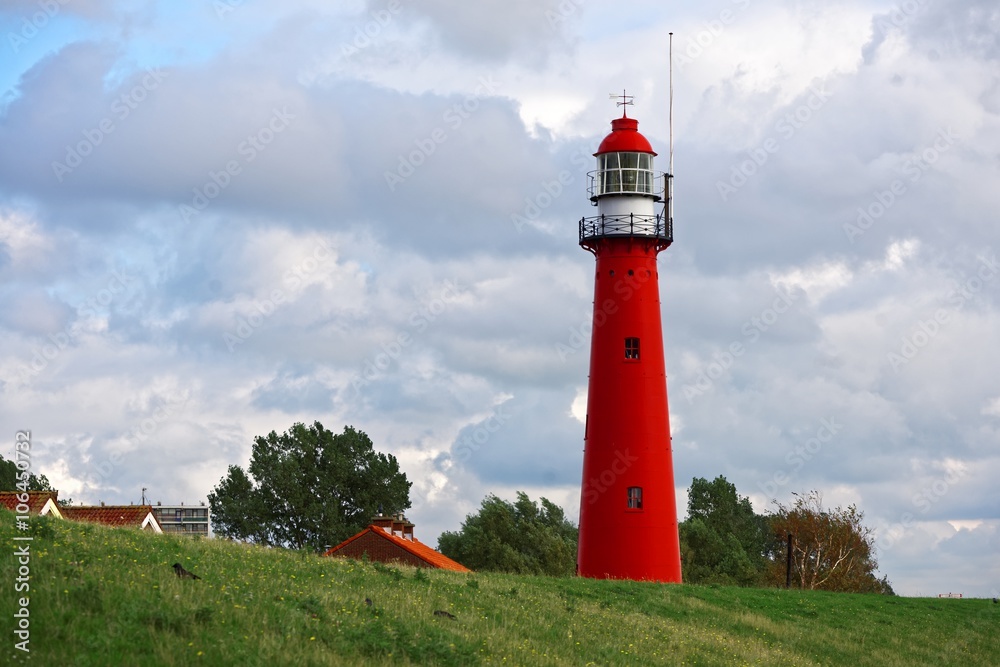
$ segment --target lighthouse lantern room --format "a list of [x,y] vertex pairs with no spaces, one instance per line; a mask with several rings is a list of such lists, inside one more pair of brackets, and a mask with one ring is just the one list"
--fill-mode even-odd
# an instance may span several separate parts
[[[584,456],[577,572],[584,577],[681,582],[681,572],[656,256],[672,243],[671,175],[654,172],[655,151],[638,129],[638,121],[624,115],[612,121],[612,131],[603,140],[595,154],[597,170],[590,172],[589,195],[599,214],[579,220],[579,244],[596,256],[595,288],[587,411],[584,432]],[[630,98],[623,95],[619,106],[631,104]]]

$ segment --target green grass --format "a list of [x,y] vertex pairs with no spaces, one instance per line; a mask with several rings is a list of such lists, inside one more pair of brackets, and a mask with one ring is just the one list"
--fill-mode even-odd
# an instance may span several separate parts
[[[484,574],[468,575],[335,559],[214,540],[194,540],[34,517],[27,533],[15,530],[13,514],[0,510],[0,530],[7,546],[1,559],[7,582],[3,597],[0,663],[47,665],[457,665],[794,665],[963,666],[1000,664],[1000,607],[985,600],[941,600],[774,590]],[[15,574],[14,535],[31,535],[30,656],[14,649]],[[169,566],[177,561],[204,578],[200,581],[178,580]],[[435,609],[451,612],[457,620],[433,615]]]

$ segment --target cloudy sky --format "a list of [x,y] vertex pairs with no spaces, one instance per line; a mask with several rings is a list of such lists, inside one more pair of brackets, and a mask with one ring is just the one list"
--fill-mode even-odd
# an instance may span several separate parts
[[32,429],[34,466],[74,501],[137,502],[144,485],[154,502],[202,501],[231,464],[247,465],[253,436],[316,420],[336,431],[351,423],[396,457],[414,485],[410,515],[425,542],[457,527],[488,493],[544,495],[578,515],[594,257],[577,246],[577,219],[591,212],[585,190],[591,155],[618,112],[608,93],[625,89],[636,98],[632,113],[665,162],[668,134],[668,31],[674,35],[675,244],[659,257],[678,502],[694,477],[725,476],[761,510],[815,488],[830,506],[856,503],[878,534],[880,567],[901,594],[995,595],[1000,589],[1000,265],[1000,47],[1000,12],[993,2],[825,2],[534,0],[344,2],[5,0],[0,6],[0,411],[10,458],[16,429]]

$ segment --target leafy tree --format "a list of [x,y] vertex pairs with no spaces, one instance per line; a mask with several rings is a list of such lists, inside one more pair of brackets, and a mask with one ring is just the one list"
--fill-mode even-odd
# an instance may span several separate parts
[[739,496],[735,486],[720,476],[710,482],[704,478],[694,478],[688,494],[688,517],[679,527],[685,581],[691,583],[714,583],[748,585],[760,584],[767,566],[767,557],[772,547],[767,517],[755,513],[748,498]]
[[770,581],[775,584],[784,584],[787,564],[787,534],[793,535],[791,582],[797,588],[850,592],[871,592],[894,594],[885,575],[879,580],[874,573],[878,565],[875,554],[873,530],[862,523],[864,514],[853,504],[845,508],[839,506],[831,510],[823,507],[821,494],[814,490],[805,495],[795,494],[795,500],[789,507],[776,502],[777,510],[771,517],[771,525],[774,536],[781,542],[770,568]]
[[[0,456],[0,491],[20,491],[17,485],[19,480],[20,471],[17,468],[15,460],[7,460]],[[58,492],[53,488],[45,475],[36,475],[33,473],[29,473],[26,490],[31,491],[49,491]],[[57,501],[60,506],[67,506],[72,504],[72,498],[64,498]]]
[[401,472],[395,456],[374,452],[373,441],[364,433],[346,425],[342,434],[334,434],[317,421],[308,426],[298,422],[280,436],[275,432],[255,438],[248,471],[234,464],[209,495],[214,530],[219,535],[268,545],[319,550],[342,541],[364,528],[379,510],[393,514],[410,508],[409,491],[411,484]]
[[438,548],[442,553],[474,570],[488,570],[524,574],[541,574],[566,577],[575,573],[578,529],[566,519],[562,509],[545,498],[540,498],[541,508],[523,492],[517,492],[517,501],[512,504],[491,494],[483,500],[479,513],[467,516],[459,532],[443,532],[438,541]]
[[[17,485],[20,473],[14,460],[7,460],[0,456],[0,490],[7,491],[19,491]],[[27,491],[54,491],[45,475],[36,475],[30,472],[27,482]]]

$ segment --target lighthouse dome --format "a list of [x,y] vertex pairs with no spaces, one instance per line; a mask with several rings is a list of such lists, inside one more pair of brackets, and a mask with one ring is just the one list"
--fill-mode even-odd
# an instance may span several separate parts
[[649,142],[638,130],[638,120],[624,116],[611,121],[612,131],[603,140],[594,156],[615,152],[635,152],[656,155]]
[[[664,192],[661,184],[662,174],[655,172],[653,163],[656,155],[649,142],[638,130],[638,121],[624,116],[612,121],[612,132],[606,136],[595,153],[597,170],[589,173],[590,183],[588,190],[593,203],[602,208],[601,213],[612,215],[635,213],[642,215],[652,215],[654,203],[660,201]],[[636,197],[647,201],[636,201]]]

